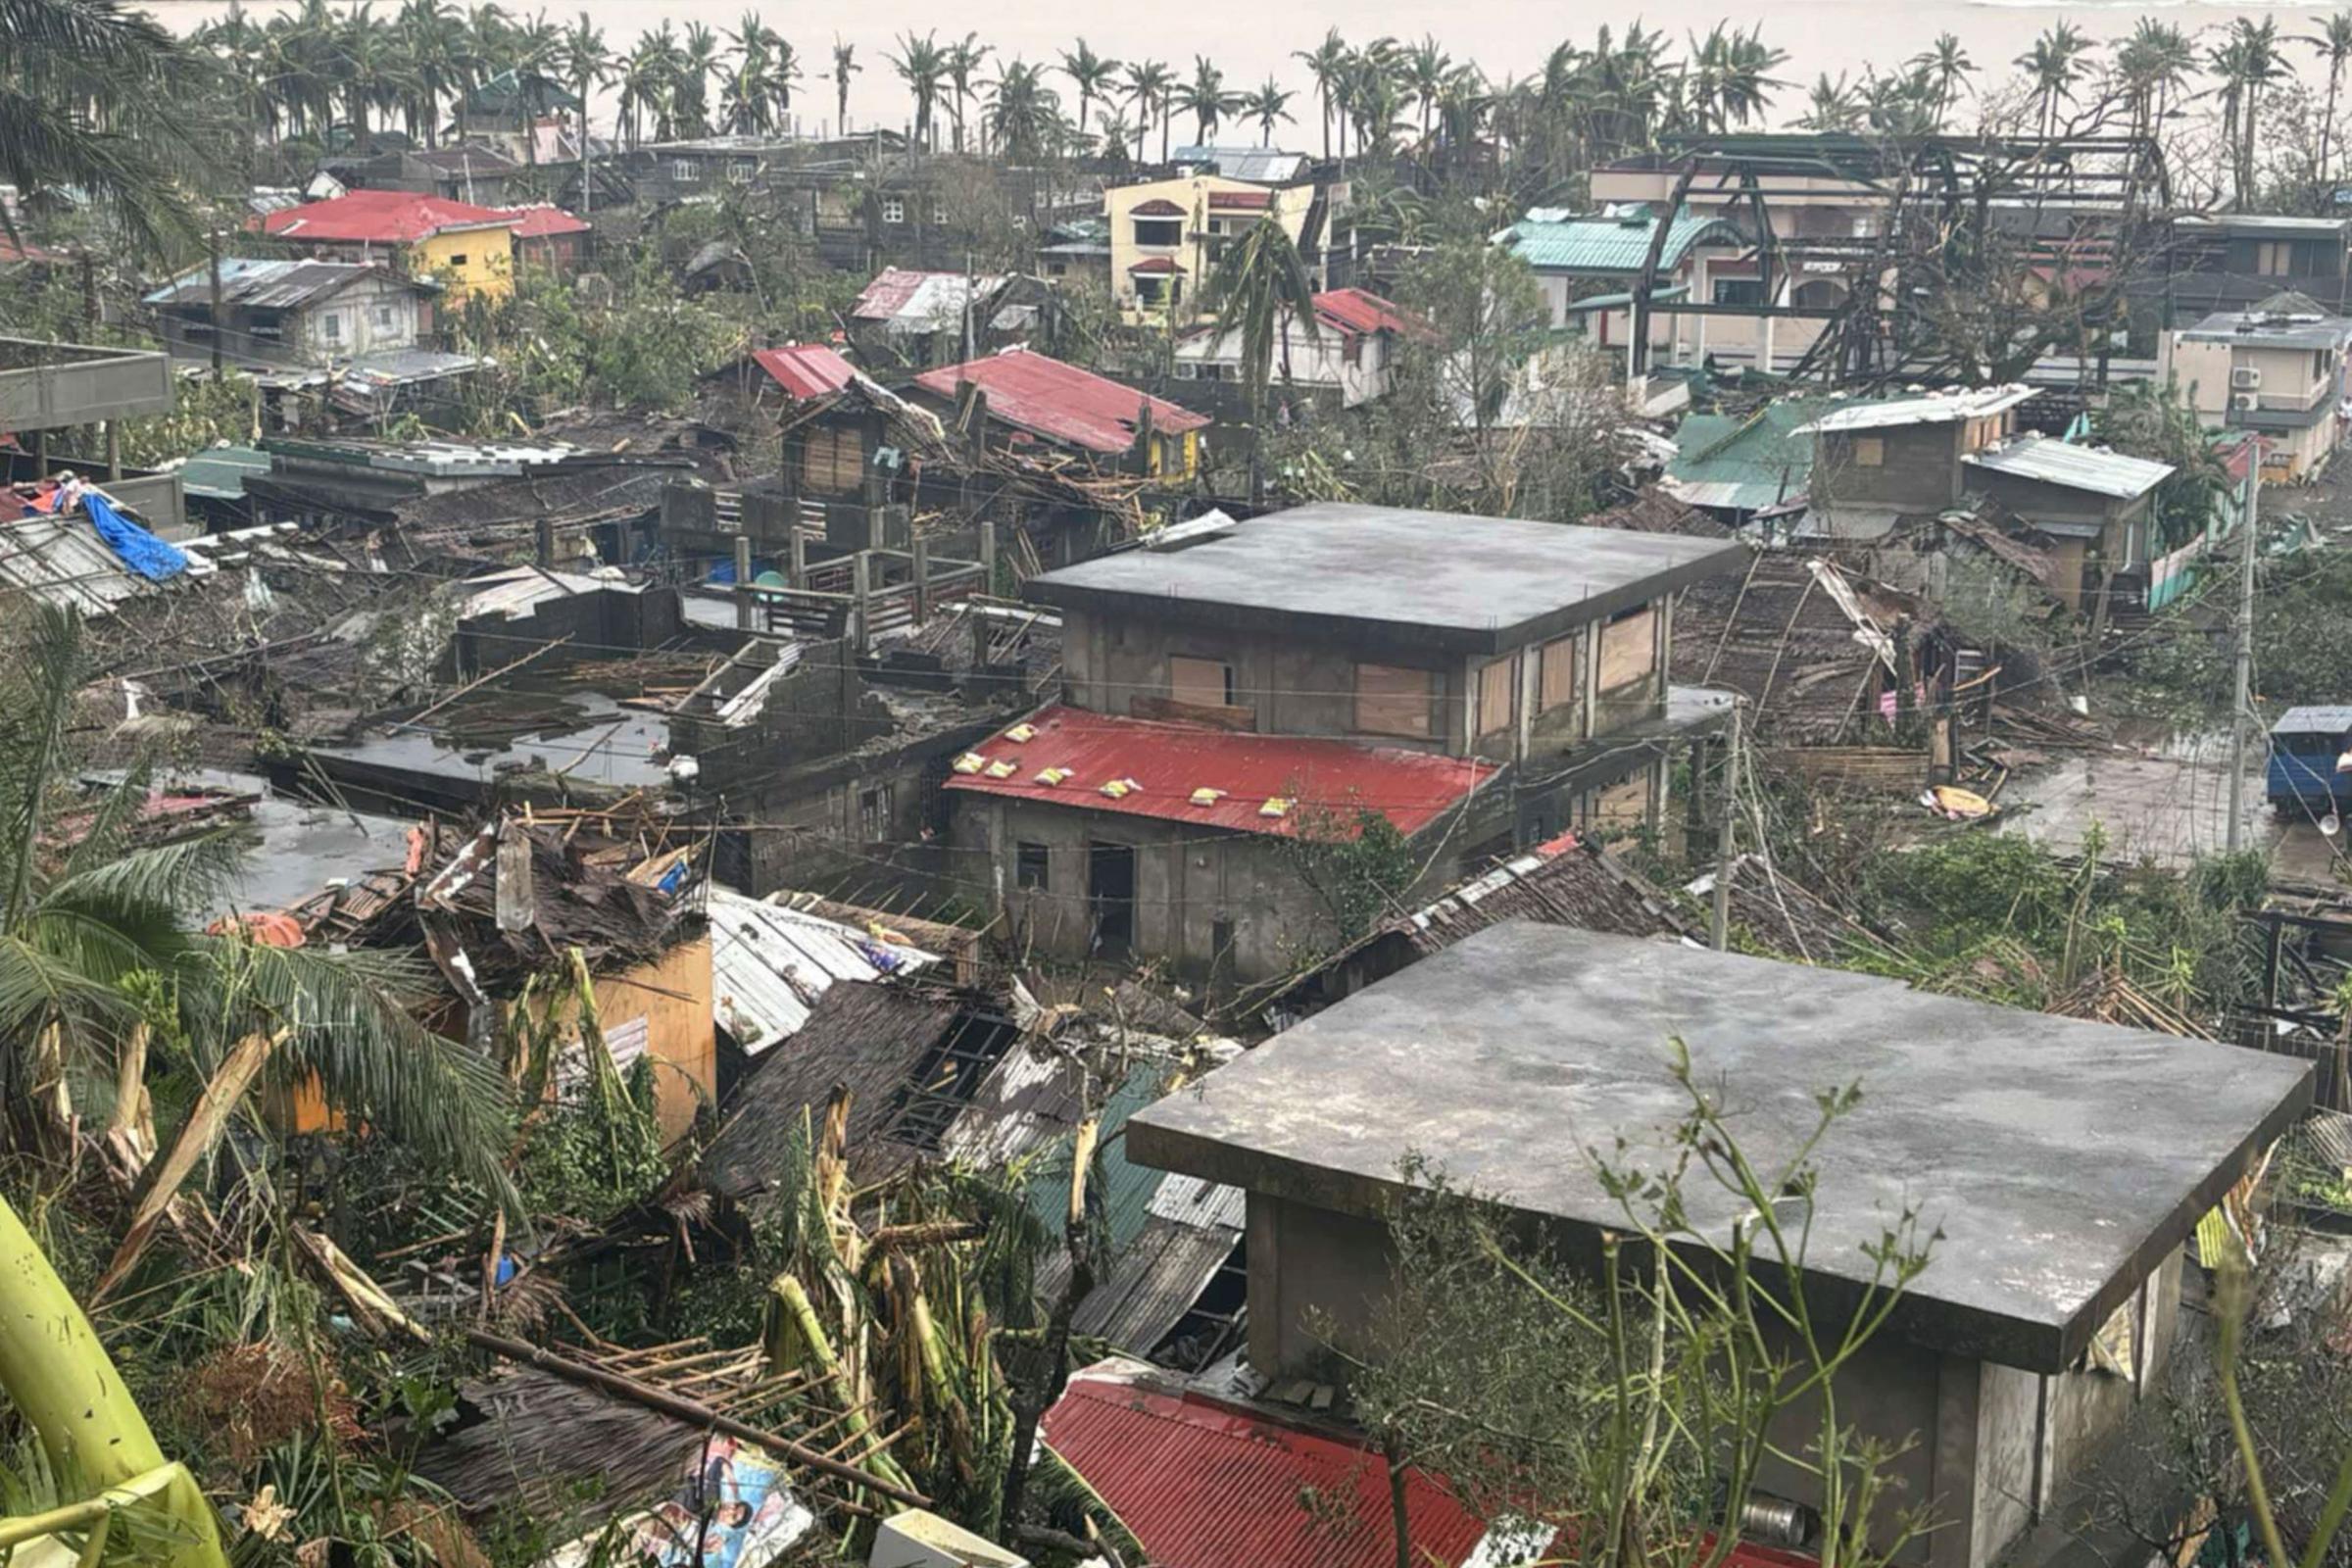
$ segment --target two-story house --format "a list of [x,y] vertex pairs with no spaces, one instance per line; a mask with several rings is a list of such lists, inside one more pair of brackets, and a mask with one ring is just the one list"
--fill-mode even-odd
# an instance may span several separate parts
[[[1663,1179],[1683,1160],[1677,1250],[1705,1272],[1741,1238],[1765,1263],[1756,1280],[1783,1306],[1801,1298],[1831,1345],[1862,1311],[1886,1315],[1832,1384],[1841,1435],[1886,1455],[1866,1532],[1903,1566],[1984,1568],[2045,1522],[2072,1551],[2085,1550],[2082,1485],[2138,1412],[2161,1427],[2192,1233],[2309,1102],[2310,1065],[2255,1051],[1932,995],[1888,979],[1617,935],[1514,921],[1494,926],[1330,1007],[1128,1120],[1124,1148],[1132,1161],[1246,1191],[1248,1362],[1255,1379],[1330,1381],[1348,1355],[1377,1354],[1396,1255],[1387,1229],[1399,1195],[1438,1176],[1504,1210],[1494,1231],[1601,1286],[1605,1246],[1636,1246],[1627,1206],[1654,1221],[1654,1197],[1612,1185],[1603,1165]],[[1719,1162],[1677,1144],[1694,1085],[1723,1108],[1745,1155],[1769,1174],[1802,1146],[1804,1177],[1773,1197],[1795,1255],[1783,1258],[1748,1203],[1704,1173]],[[1806,1396],[1777,1413],[1757,1489],[1810,1509],[1823,1505],[1821,1401]],[[1895,1289],[1873,1262],[1891,1230],[1927,1261]],[[1818,1138],[1821,1097],[1851,1085],[1860,1098]],[[2169,1520],[2126,1509],[2138,1541],[2164,1539]],[[1926,1527],[1894,1534],[1897,1510],[1922,1510]]]
[[2268,300],[2253,310],[2212,314],[2190,327],[2162,334],[2160,375],[2193,409],[2204,426],[2251,431],[2263,437],[2265,479],[2295,481],[2318,473],[2342,439],[2348,349],[2352,349],[2352,318],[2324,314],[2309,300],[2286,295]]
[[2254,308],[2280,290],[2295,290],[2336,315],[2352,306],[2352,220],[2289,215],[2221,214],[2180,216],[2174,220],[2166,266],[2134,289],[2144,296],[2161,289],[2166,325],[2194,318],[2199,313],[2241,311]]
[[342,196],[284,209],[262,217],[256,226],[299,254],[320,259],[389,263],[410,276],[440,279],[454,303],[474,297],[501,299],[512,293],[514,273],[514,231],[521,220],[517,216],[440,197],[391,189],[359,189]]
[[1200,296],[1227,242],[1263,219],[1279,222],[1295,244],[1300,241],[1316,195],[1313,184],[1271,186],[1210,173],[1113,187],[1102,194],[1108,223],[1112,295],[1131,322],[1189,318],[1200,311]]
[[219,262],[217,296],[212,266],[193,267],[143,299],[155,313],[160,335],[175,353],[209,355],[216,341],[228,361],[304,365],[343,364],[358,356],[416,346],[431,325],[431,305],[438,292],[431,284],[401,276],[382,264],[233,258]]
[[1746,549],[1733,541],[1321,503],[1196,531],[1033,578],[1024,592],[1062,615],[1062,700],[973,749],[948,782],[959,873],[1025,946],[1063,957],[1133,951],[1211,978],[1252,979],[1284,972],[1332,934],[1334,919],[1302,866],[1299,845],[1353,840],[1371,812],[1387,820],[1435,881],[1570,826],[1637,823],[1663,805],[1666,740],[1722,721],[1724,699],[1667,684],[1674,596],[1683,585],[1744,564]]
[[[1387,394],[1397,358],[1406,342],[1434,342],[1431,326],[1397,305],[1360,288],[1326,290],[1313,296],[1311,315],[1285,311],[1274,348],[1273,374],[1281,388],[1304,390],[1350,409]],[[1174,376],[1179,380],[1238,383],[1243,379],[1246,362],[1241,327],[1211,323],[1185,336],[1173,349]]]
[[1524,261],[1534,273],[1553,326],[1579,331],[1602,347],[1624,352],[1639,333],[1660,360],[1671,357],[1677,340],[1678,318],[1658,312],[1638,326],[1632,318],[1632,292],[1654,243],[1658,246],[1659,300],[1689,296],[1711,286],[1701,261],[1712,256],[1723,267],[1745,250],[1740,231],[1729,222],[1685,209],[1666,221],[1644,205],[1591,215],[1576,215],[1560,209],[1537,209],[1495,236],[1495,243]]

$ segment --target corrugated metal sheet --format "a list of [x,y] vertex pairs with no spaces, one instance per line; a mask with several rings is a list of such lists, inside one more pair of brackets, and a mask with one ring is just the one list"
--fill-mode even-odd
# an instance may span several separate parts
[[[1010,761],[1015,769],[1004,779],[963,772],[950,774],[946,788],[1244,832],[1294,833],[1302,814],[1351,817],[1359,810],[1379,811],[1403,833],[1412,835],[1464,799],[1498,770],[1493,764],[1439,755],[1367,746],[1347,740],[1270,736],[1118,717],[1056,705],[1032,716],[1033,738],[1017,743],[1002,732],[975,748],[983,762]],[[1275,798],[1293,803],[1283,814],[1267,815],[1264,807]],[[1193,794],[1203,789],[1223,792],[1211,804],[1195,805]],[[1048,769],[1069,770],[1058,785],[1040,782]],[[1102,793],[1113,781],[1132,785],[1116,798]]]
[[975,383],[987,393],[989,416],[1051,439],[1107,455],[1123,454],[1134,444],[1140,410],[1149,406],[1155,428],[1166,433],[1201,429],[1210,422],[1205,416],[1034,351],[1016,347],[982,359],[927,371],[916,383],[937,396],[953,399],[963,382]]
[[514,233],[516,238],[535,239],[589,232],[592,226],[587,220],[550,203],[537,203],[515,207],[492,209],[498,216],[517,219]]
[[708,910],[712,943],[712,1006],[717,1020],[754,1056],[799,1030],[818,997],[838,980],[868,980],[923,969],[939,961],[934,955],[912,947],[883,941],[842,923],[712,886]]
[[976,305],[994,295],[1006,281],[1003,275],[970,276],[962,272],[918,270],[888,267],[859,293],[851,313],[854,319],[887,322],[893,332],[929,332],[957,327],[968,301]]
[[751,358],[766,374],[795,398],[806,400],[827,395],[849,385],[856,371],[840,354],[825,344],[805,344],[756,351]]
[[[1152,1216],[1141,1233],[1116,1255],[1105,1275],[1072,1314],[1076,1333],[1101,1339],[1128,1353],[1147,1357],[1194,1307],[1240,1243],[1239,1229],[1195,1226]],[[1051,1300],[1059,1286],[1061,1269],[1051,1278],[1040,1268],[1040,1298]]]
[[1429,325],[1392,302],[1362,289],[1349,287],[1325,291],[1312,297],[1316,315],[1345,331],[1360,333],[1387,331],[1420,340],[1435,336]]
[[[225,258],[220,263],[221,302],[258,309],[288,310],[320,300],[361,279],[372,276],[391,276],[388,269],[375,264],[274,259]],[[144,304],[159,305],[211,302],[210,264],[191,269],[144,297]]]
[[[1530,216],[1504,230],[1499,241],[1537,270],[1608,274],[1638,273],[1644,264],[1658,220],[1646,218],[1584,217],[1548,221]],[[1699,244],[1743,244],[1743,238],[1734,226],[1721,220],[1683,212],[1668,226],[1659,265],[1668,270],[1678,267],[1690,250]]]
[[2022,478],[2121,499],[2132,499],[2148,493],[2176,470],[2172,466],[2113,452],[2102,451],[2039,435],[2031,435],[1996,447],[1988,447],[1964,459],[1968,466]]
[[1239,1232],[1246,1224],[1247,1193],[1241,1188],[1197,1177],[1170,1174],[1159,1185],[1148,1204],[1150,1214],[1199,1227],[1220,1228]]
[[1223,177],[1271,184],[1295,183],[1303,179],[1309,159],[1303,154],[1268,148],[1196,145],[1173,149],[1170,162],[1181,166],[1209,169]]
[[1966,389],[1896,400],[1862,403],[1837,409],[1791,433],[1798,435],[1886,428],[1964,420],[2005,412],[2034,396],[2035,389],[2021,384],[1996,387]]
[[[1063,1396],[1044,1417],[1042,1437],[1099,1494],[1141,1543],[1152,1561],[1175,1568],[1388,1568],[1396,1562],[1387,1462],[1377,1450],[1303,1430],[1134,1376],[1091,1370],[1072,1379]],[[1487,1530],[1450,1491],[1416,1470],[1406,1477],[1403,1494],[1415,1561],[1457,1568],[1474,1552]]]
[[[157,584],[126,570],[116,553],[102,540],[87,516],[77,511],[63,516],[37,514],[0,525],[0,593],[13,590],[57,606],[71,606],[89,617],[111,614],[123,602],[146,593],[170,590],[177,580]],[[191,554],[185,577],[202,577],[219,569],[212,563]]]
[[1674,435],[1679,454],[1668,463],[1662,483],[1668,491],[1690,506],[1751,512],[1807,494],[1814,454],[1811,439],[1792,435],[1830,406],[1820,399],[1786,399],[1766,405],[1744,418],[1708,413],[1687,416]]
[[371,188],[265,215],[260,225],[270,234],[302,241],[391,244],[416,242],[447,228],[511,227],[517,220],[491,209],[409,191]]

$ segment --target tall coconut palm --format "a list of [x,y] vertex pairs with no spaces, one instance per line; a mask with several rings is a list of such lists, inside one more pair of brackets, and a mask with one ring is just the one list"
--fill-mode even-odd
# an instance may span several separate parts
[[[110,0],[7,0],[0,4],[0,177],[24,194],[74,187],[104,203],[141,248],[159,248],[170,233],[186,231],[191,222],[187,201],[175,176],[174,160],[192,154],[185,124],[174,124],[178,105],[194,87],[201,59],[147,17]],[[17,238],[13,217],[0,210],[0,229]]]
[[2012,63],[2029,74],[2037,108],[2037,132],[2045,138],[2056,133],[2060,103],[2073,100],[2073,88],[2080,77],[2080,60],[2089,45],[2086,36],[2070,23],[2060,21],[2037,36],[2031,48]]
[[1908,62],[1914,69],[1924,73],[1932,84],[1934,109],[1938,125],[1943,122],[1968,77],[1976,73],[1978,68],[1955,34],[1947,31],[1938,34],[1931,46]]
[[964,152],[965,103],[980,89],[975,75],[993,47],[979,43],[977,33],[967,33],[962,40],[949,46],[944,55],[943,63],[951,91],[955,151]]
[[1287,343],[1287,323],[1313,318],[1313,287],[1296,246],[1280,222],[1269,215],[1258,220],[1226,247],[1210,275],[1204,303],[1217,315],[1221,331],[1239,331],[1243,376],[1251,423],[1250,481],[1252,506],[1262,505],[1264,493],[1262,451],[1268,390],[1278,347]]
[[1156,115],[1162,129],[1161,163],[1167,162],[1167,122],[1175,79],[1167,64],[1152,59],[1129,62],[1125,74],[1125,94],[1136,115],[1137,130],[1137,158],[1140,163],[1144,157],[1144,140]]
[[2347,61],[2352,61],[2352,11],[2339,11],[2327,18],[2321,31],[2301,40],[2319,51],[2328,68],[2328,85],[2325,99],[2319,155],[2319,178],[2324,185],[2329,177],[2332,144],[2341,80]]
[[1834,80],[1825,73],[1818,75],[1808,94],[1806,111],[1795,121],[1798,128],[1814,131],[1853,131],[1861,122],[1863,114],[1862,105],[1842,73]]
[[1097,55],[1082,36],[1077,40],[1074,49],[1061,53],[1060,69],[1077,88],[1079,100],[1077,127],[1081,135],[1086,131],[1092,104],[1098,96],[1102,96],[1120,69],[1120,61]]
[[1419,108],[1421,136],[1425,141],[1429,136],[1438,100],[1453,69],[1453,62],[1433,36],[1426,34],[1422,40],[1405,51],[1401,59],[1401,77],[1409,97]]
[[835,84],[837,111],[837,134],[847,134],[849,127],[849,98],[851,86],[850,77],[863,69],[856,60],[856,45],[843,42],[837,33],[832,48],[833,65],[829,79]]
[[602,30],[593,26],[586,11],[582,11],[573,26],[565,32],[562,48],[562,68],[578,105],[576,127],[580,172],[580,196],[584,215],[593,209],[592,136],[587,116],[594,92],[612,78],[613,61]]
[[706,134],[710,128],[710,84],[724,53],[722,41],[716,30],[704,22],[696,21],[688,23],[682,31],[679,56],[672,65],[675,75],[672,110],[680,133],[690,135]]
[[1332,123],[1336,100],[1348,67],[1350,52],[1337,28],[1333,26],[1313,51],[1296,51],[1293,56],[1307,67],[1318,99],[1322,128],[1323,156],[1327,161],[1332,155]]
[[1057,97],[1045,83],[1042,68],[1016,58],[1004,64],[996,80],[989,85],[986,103],[988,131],[1000,156],[1017,164],[1034,164],[1043,160],[1059,119]]
[[2260,105],[2265,91],[2286,74],[2275,20],[2266,18],[2260,24],[2241,18],[2234,20],[2225,39],[2209,56],[2208,69],[2219,79],[2224,105],[2226,134],[2233,145],[2232,173],[2235,198],[2241,207],[2255,199],[2257,182],[2256,158]]
[[67,747],[90,669],[79,621],[70,610],[31,605],[17,622],[17,644],[0,666],[0,1070],[12,1115],[65,1110],[74,1084],[137,1082],[148,1015],[136,997],[163,995],[194,1062],[209,1075],[240,1042],[270,1042],[257,1081],[283,1090],[314,1082],[349,1123],[406,1143],[433,1161],[503,1196],[512,1191],[500,1165],[509,1140],[510,1098],[491,1058],[421,1029],[395,999],[422,978],[408,966],[313,949],[278,949],[201,930],[205,914],[232,891],[248,846],[229,833],[142,847],[130,835],[149,794],[143,769],[68,821],[63,810],[75,766]]
[[931,148],[934,116],[947,76],[947,54],[938,43],[935,32],[928,32],[918,38],[909,31],[901,37],[899,53],[886,56],[898,75],[906,83],[914,100],[913,142],[917,148]]
[[2184,87],[2199,65],[2195,44],[2188,34],[2177,25],[2142,18],[2117,48],[2117,71],[2130,103],[2135,135],[2156,137],[2170,115],[2174,96]]
[[1223,73],[1204,56],[1196,56],[1196,70],[1191,81],[1178,84],[1174,91],[1174,108],[1196,118],[1199,145],[1209,145],[1217,127],[1239,108],[1241,97],[1226,86]]
[[1270,147],[1273,128],[1278,122],[1288,122],[1295,121],[1287,106],[1297,94],[1281,87],[1275,78],[1270,74],[1260,89],[1242,96],[1239,107],[1243,119],[1255,121],[1261,129],[1261,147]]

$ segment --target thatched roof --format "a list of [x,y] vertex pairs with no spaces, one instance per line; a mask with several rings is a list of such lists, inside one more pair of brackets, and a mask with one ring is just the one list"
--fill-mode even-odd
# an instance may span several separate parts
[[525,1513],[553,1520],[578,1518],[584,1529],[677,1486],[705,1439],[697,1428],[535,1370],[517,1368],[461,1386],[461,1423],[423,1446],[414,1464],[414,1474],[450,1493],[465,1513]]

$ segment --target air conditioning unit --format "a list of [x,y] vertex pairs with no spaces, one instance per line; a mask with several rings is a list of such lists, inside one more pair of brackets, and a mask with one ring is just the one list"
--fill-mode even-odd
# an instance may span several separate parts
[[2259,396],[2251,394],[2236,394],[2231,399],[2231,409],[2240,412],[2254,412],[2259,410],[2261,401]]
[[2230,384],[2233,390],[2246,391],[2258,389],[2262,382],[2262,372],[2259,368],[2251,367],[2232,368],[2230,374]]

